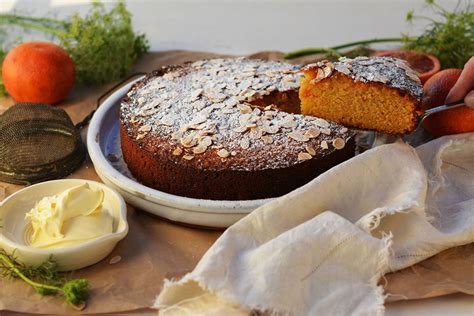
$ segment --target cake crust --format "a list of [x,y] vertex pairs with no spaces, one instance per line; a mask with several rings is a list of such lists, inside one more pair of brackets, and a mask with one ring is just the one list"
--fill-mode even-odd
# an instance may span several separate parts
[[151,74],[133,86],[121,103],[121,139],[123,155],[131,172],[138,180],[146,185],[167,192],[188,197],[229,200],[265,198],[282,195],[302,185],[328,169],[354,155],[354,132],[340,125],[321,119],[283,112],[271,105],[261,104],[262,100],[278,92],[290,99],[296,93],[302,76],[298,66],[276,62],[241,59],[218,59],[192,63],[176,67],[167,67]]

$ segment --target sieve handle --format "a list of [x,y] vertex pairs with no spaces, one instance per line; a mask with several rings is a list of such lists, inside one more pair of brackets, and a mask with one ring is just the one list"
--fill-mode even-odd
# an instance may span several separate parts
[[97,99],[97,103],[95,109],[94,109],[82,120],[76,124],[75,125],[76,129],[81,129],[89,124],[90,120],[105,98],[118,89],[129,82],[132,79],[138,76],[142,76],[147,74],[143,72],[138,72],[132,74],[126,78],[116,84],[109,89],[105,92]]

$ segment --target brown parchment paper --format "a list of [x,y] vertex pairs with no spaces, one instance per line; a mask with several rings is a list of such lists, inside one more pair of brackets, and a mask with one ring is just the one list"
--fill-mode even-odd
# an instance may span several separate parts
[[[40,297],[32,288],[20,281],[0,278],[0,311],[12,311],[26,313],[53,314],[92,313],[113,313],[143,309],[149,307],[162,287],[165,278],[178,278],[191,271],[206,251],[220,235],[222,231],[209,230],[187,227],[170,222],[128,206],[128,218],[130,229],[128,236],[118,244],[110,256],[95,265],[74,272],[73,277],[83,277],[90,280],[91,288],[91,297],[85,310],[81,311],[74,311],[61,300],[55,297]],[[386,275],[381,282],[389,294],[388,301],[425,298],[459,292],[474,295],[474,243],[447,250],[412,267]],[[178,64],[187,61],[223,56],[218,54],[182,51],[170,51],[148,54],[139,61],[134,70],[148,72],[163,65]],[[59,106],[66,110],[74,122],[81,120],[95,107],[97,98],[113,84],[98,88],[75,89],[69,98]],[[100,181],[91,162],[88,158],[80,168],[67,178],[79,178]],[[0,182],[0,201],[23,187],[14,185]],[[249,57],[268,59],[282,59],[282,54],[278,52],[260,52]],[[14,102],[9,98],[0,98],[0,112],[5,111]],[[305,63],[315,61],[319,56],[294,61]],[[117,256],[122,258],[117,264],[110,264],[110,259]],[[83,135],[85,140],[85,129]]]

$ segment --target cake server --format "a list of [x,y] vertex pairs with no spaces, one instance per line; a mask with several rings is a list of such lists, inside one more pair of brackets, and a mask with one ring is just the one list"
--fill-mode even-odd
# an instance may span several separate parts
[[462,99],[461,101],[451,102],[453,103],[448,103],[443,105],[428,109],[423,112],[418,119],[418,124],[417,128],[421,126],[426,118],[431,115],[435,113],[438,113],[447,110],[456,108],[465,105],[465,103]]

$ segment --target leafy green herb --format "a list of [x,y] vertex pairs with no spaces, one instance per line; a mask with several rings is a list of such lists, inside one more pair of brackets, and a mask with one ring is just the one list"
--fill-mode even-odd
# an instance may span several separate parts
[[18,261],[13,254],[8,254],[4,251],[0,249],[0,275],[6,277],[19,278],[34,288],[41,295],[62,295],[66,300],[70,304],[77,307],[85,303],[88,297],[88,281],[84,279],[65,280],[57,271],[57,265],[51,255],[47,260],[37,267],[29,267]]
[[139,56],[148,51],[149,47],[145,34],[136,34],[133,30],[130,12],[126,8],[124,1],[119,1],[108,13],[104,5],[99,2],[93,2],[91,10],[85,17],[75,14],[68,20],[58,20],[50,18],[31,17],[12,14],[0,15],[0,24],[12,25],[53,35],[68,52],[76,65],[77,78],[80,83],[89,84],[101,84],[119,79],[125,75]]
[[437,4],[432,0],[426,0],[426,2],[440,18],[440,20],[436,20],[423,16],[415,15],[413,11],[408,12],[406,19],[409,23],[415,20],[428,20],[429,24],[426,30],[421,36],[413,38],[406,35],[402,37],[403,43],[403,48],[428,53],[435,55],[439,58],[443,68],[462,68],[469,58],[474,55],[474,7],[469,3],[463,7],[460,1],[454,12],[449,12]]
[[284,57],[289,59],[317,53],[328,53],[332,56],[342,55],[344,49],[359,46],[365,46],[376,43],[391,42],[398,42],[402,43],[404,49],[414,50],[435,55],[438,57],[443,68],[462,68],[469,58],[474,55],[474,12],[470,1],[460,1],[453,12],[449,12],[439,5],[433,0],[425,0],[425,3],[437,14],[438,20],[432,19],[427,17],[415,15],[413,11],[408,12],[406,17],[407,21],[411,22],[415,20],[427,20],[430,22],[423,34],[417,37],[412,37],[405,34],[398,38],[392,38],[372,39],[353,42],[328,48],[309,48],[288,53]]

